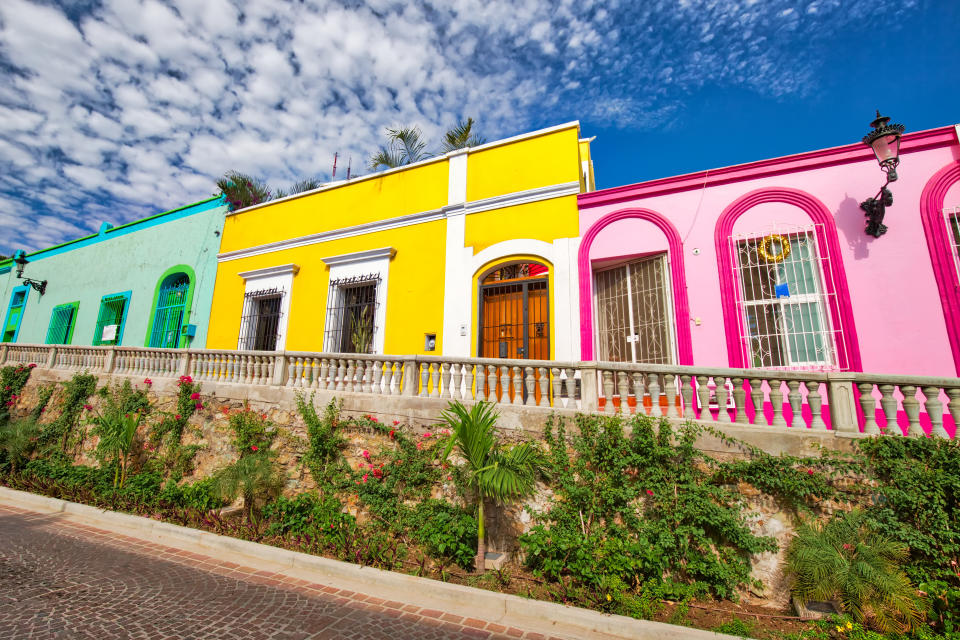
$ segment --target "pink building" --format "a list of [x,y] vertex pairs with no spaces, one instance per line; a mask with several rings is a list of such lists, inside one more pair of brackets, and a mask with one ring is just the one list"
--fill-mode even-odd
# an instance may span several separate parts
[[864,371],[902,375],[953,376],[960,374],[960,153],[957,126],[904,134],[900,150],[899,180],[889,185],[895,201],[886,211],[887,234],[875,239],[865,233],[865,215],[859,203],[874,195],[884,178],[872,150],[861,143],[598,191],[579,195],[581,245],[579,251],[580,329],[582,359],[800,370]]

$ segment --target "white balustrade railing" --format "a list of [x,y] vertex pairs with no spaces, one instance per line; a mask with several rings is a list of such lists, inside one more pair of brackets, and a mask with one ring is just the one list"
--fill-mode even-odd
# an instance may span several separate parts
[[960,421],[960,379],[855,373],[795,372],[599,362],[563,362],[530,360],[294,352],[153,349],[147,348],[1,344],[0,363],[32,363],[47,368],[163,378],[191,375],[196,381],[362,394],[417,397],[472,402],[480,400],[547,410],[559,409],[607,414],[640,414],[721,425],[749,425],[755,427],[845,431],[895,435],[951,437]]

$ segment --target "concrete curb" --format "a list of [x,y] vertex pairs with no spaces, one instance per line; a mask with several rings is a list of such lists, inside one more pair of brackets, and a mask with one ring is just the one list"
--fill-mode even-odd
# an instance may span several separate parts
[[56,514],[91,526],[97,526],[138,538],[244,565],[362,593],[387,600],[408,602],[415,593],[416,605],[550,635],[580,640],[615,639],[654,640],[709,639],[713,640],[734,639],[734,636],[651,621],[646,621],[479,589],[367,567],[214,534],[133,515],[103,510],[93,507],[0,487],[0,503],[40,513]]

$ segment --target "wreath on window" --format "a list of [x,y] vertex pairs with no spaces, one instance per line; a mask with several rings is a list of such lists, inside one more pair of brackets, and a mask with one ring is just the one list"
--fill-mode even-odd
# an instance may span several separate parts
[[[759,244],[757,249],[759,256],[763,258],[766,262],[779,263],[789,256],[791,249],[789,241],[785,236],[777,234],[772,234],[763,238]],[[774,243],[779,244],[779,250],[776,254],[772,252]]]

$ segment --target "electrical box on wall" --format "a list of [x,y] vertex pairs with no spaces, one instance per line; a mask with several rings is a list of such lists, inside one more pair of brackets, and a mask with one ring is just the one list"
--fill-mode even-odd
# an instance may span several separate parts
[[435,351],[436,347],[436,333],[426,333],[425,336],[425,342],[424,347],[425,351]]
[[187,324],[182,327],[182,335],[192,338],[196,336],[197,325],[193,324]]

